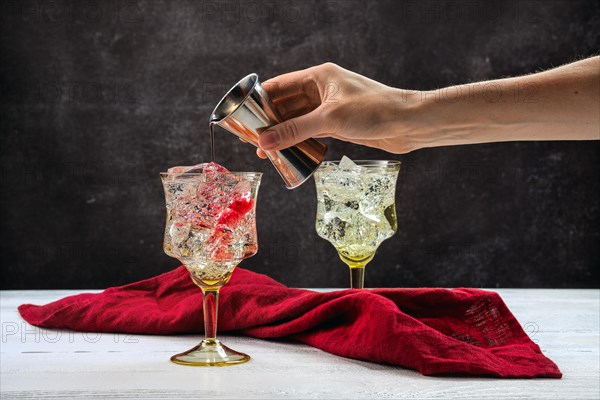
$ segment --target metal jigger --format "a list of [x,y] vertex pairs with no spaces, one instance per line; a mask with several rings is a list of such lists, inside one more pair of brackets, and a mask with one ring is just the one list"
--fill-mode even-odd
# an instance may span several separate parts
[[[283,121],[266,93],[262,87],[257,75],[253,73],[245,77],[229,90],[214,109],[209,122],[219,126],[249,143],[257,147],[260,133],[273,126]],[[287,188],[291,190],[306,181],[318,167],[323,160],[326,152],[327,146],[313,139],[309,139],[288,148],[276,151],[264,151],[284,181]]]

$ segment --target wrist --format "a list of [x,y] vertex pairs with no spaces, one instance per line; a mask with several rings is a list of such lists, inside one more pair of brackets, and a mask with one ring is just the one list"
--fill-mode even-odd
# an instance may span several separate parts
[[388,104],[388,113],[391,119],[391,129],[395,134],[395,140],[403,146],[401,153],[428,147],[433,147],[437,145],[437,141],[442,133],[436,120],[437,108],[440,106],[434,101],[432,101],[432,97],[428,91],[393,89]]

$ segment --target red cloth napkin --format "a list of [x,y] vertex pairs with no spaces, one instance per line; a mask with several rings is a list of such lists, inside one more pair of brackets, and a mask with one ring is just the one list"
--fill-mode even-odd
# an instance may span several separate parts
[[[264,275],[238,268],[229,283],[220,290],[219,331],[233,331],[259,338],[290,338],[340,356],[412,368],[425,375],[446,374],[475,374],[509,378],[562,377],[560,370],[529,338],[497,293],[474,289],[397,289],[345,290],[325,293],[289,288]],[[24,304],[18,309],[25,320],[36,326],[95,332],[120,332],[136,334],[166,334],[203,332],[201,290],[193,284],[185,268],[185,266],[149,279],[119,287],[110,288],[100,293],[70,296],[43,306]]]

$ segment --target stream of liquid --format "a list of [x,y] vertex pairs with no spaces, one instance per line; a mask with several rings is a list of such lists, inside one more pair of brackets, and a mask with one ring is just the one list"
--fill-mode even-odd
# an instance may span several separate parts
[[216,125],[216,121],[211,120],[210,122],[209,120],[209,130],[211,146],[211,161],[216,163],[215,158],[215,153],[214,134],[214,126]]

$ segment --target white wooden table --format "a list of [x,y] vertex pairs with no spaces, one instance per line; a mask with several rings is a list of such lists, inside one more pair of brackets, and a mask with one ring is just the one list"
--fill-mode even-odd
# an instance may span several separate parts
[[30,399],[34,398],[73,399],[105,398],[120,399],[346,399],[449,398],[472,399],[599,399],[600,345],[599,326],[600,290],[498,289],[499,293],[529,334],[540,346],[545,354],[558,364],[564,375],[562,379],[501,379],[478,377],[425,377],[412,370],[341,358],[302,344],[274,342],[236,336],[221,335],[225,343],[252,356],[248,364],[219,368],[187,367],[173,364],[168,360],[172,354],[192,347],[200,339],[200,335],[161,336],[102,334],[47,330],[34,327],[24,322],[17,313],[17,305],[24,303],[42,304],[80,291],[0,291],[2,332],[1,349],[1,399]]

